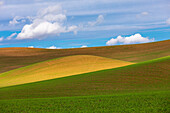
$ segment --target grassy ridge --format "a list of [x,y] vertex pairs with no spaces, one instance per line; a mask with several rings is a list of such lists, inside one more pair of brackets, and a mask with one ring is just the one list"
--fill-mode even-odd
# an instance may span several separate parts
[[40,81],[57,78],[73,75],[91,72],[101,70],[124,66],[128,65],[133,64],[133,63],[117,60],[101,57],[89,55],[73,55],[75,56],[70,56],[59,58],[38,63],[21,68],[10,71],[0,74],[0,87],[10,86],[15,85],[33,82]]
[[161,57],[166,56],[170,54],[170,40],[165,41],[143,44],[128,45],[112,46],[101,47],[85,48],[67,49],[55,50],[27,48],[0,48],[0,73],[4,72],[21,67],[33,64],[38,62],[45,61],[51,59],[57,58],[65,56],[76,55],[93,55],[105,57],[110,58],[117,59],[125,61],[136,62],[140,62],[150,60],[152,59]]
[[93,95],[105,95],[118,93],[137,92],[146,91],[165,90],[169,90],[170,88],[170,76],[169,78],[170,72],[170,56],[162,58],[161,58],[142,63],[130,65],[128,66],[112,69],[94,72],[79,75],[75,76],[71,76],[67,77],[44,81],[16,86],[14,86],[3,88],[0,89],[0,99],[5,99],[26,98],[44,98],[57,97],[72,96]]
[[168,113],[170,112],[169,101],[170,97],[169,92],[165,91],[167,92],[158,92],[140,93],[136,93],[124,94],[104,96],[94,96],[74,97],[54,98],[33,99],[29,99],[11,100],[0,100],[0,108],[2,113],[19,113],[23,112],[36,113],[56,113],[60,112],[67,113],[78,113],[76,112],[90,113],[94,112],[99,113],[105,113],[103,112],[110,113],[161,113]]

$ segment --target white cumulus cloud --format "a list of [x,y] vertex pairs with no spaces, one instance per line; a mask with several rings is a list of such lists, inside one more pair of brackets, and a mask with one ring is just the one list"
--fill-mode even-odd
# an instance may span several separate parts
[[86,45],[82,45],[81,48],[86,48],[88,46]]
[[98,25],[96,24],[101,24],[104,20],[104,16],[103,15],[99,15],[96,20],[97,21],[92,22],[88,22],[88,25],[93,26]]
[[42,39],[49,36],[57,36],[61,34],[59,33],[74,32],[76,35],[77,31],[77,26],[73,25],[74,26],[68,26],[64,25],[64,20],[65,22],[67,18],[65,14],[64,15],[65,11],[62,10],[61,6],[57,5],[53,6],[50,6],[44,9],[39,11],[37,15],[33,20],[31,24],[28,24],[23,27],[21,33],[19,33],[16,39],[32,39],[36,38],[38,39]]
[[13,33],[5,39],[10,40],[13,38],[13,37],[17,35],[17,33]]
[[54,46],[47,47],[47,49],[62,49],[59,47],[57,47],[53,45]]
[[150,13],[146,12],[141,12],[141,15],[148,15]]
[[73,31],[75,35],[76,33],[77,35],[77,32],[79,28],[77,26],[73,25],[73,26],[68,27],[67,32],[69,32]]
[[9,25],[14,25],[26,22],[26,20],[31,20],[29,18],[31,17],[24,17],[16,16],[12,19],[14,20],[9,21]]
[[19,23],[18,20],[18,16],[17,16],[12,19],[14,20],[9,21],[10,26],[11,25],[14,25]]
[[153,39],[149,39],[148,37],[143,37],[139,34],[137,32],[137,34],[129,36],[130,37],[126,37],[118,36],[117,38],[113,38],[106,42],[106,45],[114,45],[118,43],[123,44],[129,44],[142,43],[153,42],[154,41],[154,37]]
[[0,37],[0,41],[3,41],[4,39],[4,37]]
[[34,48],[34,46],[28,46],[28,48]]
[[0,6],[4,4],[4,2],[2,1],[0,1]]
[[145,17],[145,16],[149,15],[149,12],[143,11],[145,12],[141,12],[141,13],[136,15],[137,18]]
[[170,19],[169,17],[166,21],[167,24],[170,25]]

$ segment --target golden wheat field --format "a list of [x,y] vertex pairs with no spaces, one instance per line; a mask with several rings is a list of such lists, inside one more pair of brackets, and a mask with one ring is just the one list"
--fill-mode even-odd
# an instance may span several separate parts
[[97,56],[87,55],[75,55],[73,56],[63,57],[39,63],[24,67],[0,74],[0,87],[22,84],[27,83],[39,81],[51,79],[62,77],[79,74],[90,72],[107,69],[119,67],[129,65],[134,63],[124,61],[106,58]]

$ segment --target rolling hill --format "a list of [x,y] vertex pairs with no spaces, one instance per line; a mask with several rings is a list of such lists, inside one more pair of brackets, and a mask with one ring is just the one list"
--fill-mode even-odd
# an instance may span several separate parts
[[46,113],[57,112],[90,112],[118,112],[122,113],[127,112],[142,112],[169,113],[170,85],[170,55],[170,40],[164,41],[144,44],[130,45],[126,45],[103,47],[83,48],[69,49],[53,50],[32,48],[1,48],[0,51],[0,112],[5,113],[31,112],[32,113],[42,112]]
[[127,66],[104,70],[93,72],[77,75],[65,77],[49,80],[39,82],[31,83],[20,85],[1,88],[0,89],[0,99],[5,99],[38,98],[47,98],[58,97],[75,96],[98,95],[103,95],[120,94],[124,93],[143,92],[162,91],[166,91],[170,90],[170,77],[169,79],[170,71],[170,56],[166,56],[168,57],[165,57],[153,60]]
[[141,44],[127,45],[111,46],[101,47],[81,48],[69,49],[51,50],[47,49],[29,48],[0,48],[0,73],[8,71],[14,69],[30,65],[36,63],[56,58],[73,55],[92,55],[122,60],[124,61],[135,62],[135,63],[150,60],[157,58],[166,56],[170,54],[170,39],[165,41],[156,42],[150,43]]
[[73,56],[68,56],[46,61],[31,65],[21,68],[20,68],[10,71],[0,74],[0,87],[10,86],[15,85],[33,82],[40,81],[57,78],[73,75],[79,74],[96,71],[101,70],[114,68],[129,65],[134,63],[132,63],[124,61],[101,57],[89,55],[75,55]]

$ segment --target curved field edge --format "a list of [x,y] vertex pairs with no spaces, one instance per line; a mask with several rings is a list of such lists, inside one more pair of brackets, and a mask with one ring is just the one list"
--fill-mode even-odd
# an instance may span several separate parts
[[157,113],[159,112],[166,113],[170,112],[169,105],[170,94],[169,96],[170,91],[159,91],[157,92],[134,93],[125,94],[105,95],[95,96],[65,97],[51,98],[31,99],[24,99],[4,100],[0,100],[0,106],[1,112],[15,113],[22,112],[30,112],[35,113],[39,112],[43,113],[58,112],[67,112],[71,113],[80,112],[85,112],[89,113],[94,112],[110,112],[114,113],[120,112],[118,113],[131,112],[136,112],[140,113],[147,112]]
[[[20,70],[21,69],[30,67],[38,64],[45,63],[50,61],[57,60],[63,58],[65,58],[73,56],[86,56],[84,55],[72,55],[70,56],[66,56],[57,58],[51,59],[44,61],[39,62],[32,64],[30,64],[30,65],[19,68],[11,70],[6,72],[0,73],[0,75],[2,75],[10,73],[16,70]],[[100,57],[103,58],[110,59],[112,58]],[[94,55],[86,55],[89,56],[96,56]],[[113,60],[117,60],[118,59],[111,59]],[[101,56],[97,56],[95,57],[99,57]],[[121,61],[123,60],[118,60],[120,61]],[[128,61],[123,61],[126,62]],[[131,63],[131,62],[130,61],[130,63]]]
[[170,76],[169,78],[170,72],[169,73],[170,65],[170,57],[168,56],[166,57],[157,59],[142,63],[130,65],[128,66],[111,69],[94,72],[83,74],[66,77],[50,80],[33,83],[31,83],[15,86],[0,88],[0,95],[1,95],[0,99],[5,99],[26,98],[43,98],[62,97],[73,96],[94,95],[102,95],[117,94],[121,93],[138,92],[150,91],[169,90],[170,88]]
[[75,55],[92,55],[99,56],[127,61],[134,62],[140,62],[149,60],[169,55],[170,53],[170,40],[166,40],[166,41],[155,42],[151,43],[139,44],[129,45],[109,46],[101,47],[81,48],[71,49],[51,50],[45,49],[41,49],[33,48],[35,49],[27,48],[0,48],[0,73],[4,72],[21,67],[33,64],[39,62],[47,60],[66,56]]
[[21,84],[34,82],[57,78],[74,75],[91,72],[101,70],[114,68],[134,64],[129,62],[118,60],[107,58],[97,56],[87,55],[73,55],[75,56],[70,56],[54,59],[35,64],[17,69],[7,72],[0,74],[0,87],[10,86],[15,85]]

